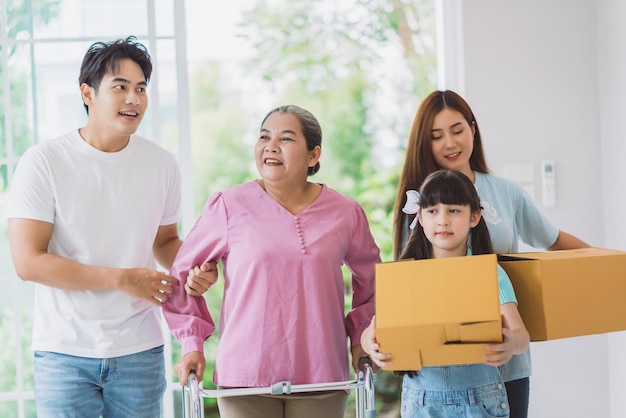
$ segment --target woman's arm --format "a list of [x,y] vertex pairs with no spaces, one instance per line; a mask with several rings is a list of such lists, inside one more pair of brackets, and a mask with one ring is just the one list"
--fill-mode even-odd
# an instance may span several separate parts
[[548,251],[560,250],[575,249],[589,247],[589,245],[583,241],[576,237],[570,234],[560,230],[557,239],[552,246],[548,247]]
[[343,261],[352,273],[352,295],[351,308],[345,319],[346,328],[350,341],[350,346],[358,345],[362,332],[371,321],[374,311],[375,265],[381,262],[379,249],[373,239],[365,213],[359,205],[353,206],[354,214],[354,221],[353,232]]

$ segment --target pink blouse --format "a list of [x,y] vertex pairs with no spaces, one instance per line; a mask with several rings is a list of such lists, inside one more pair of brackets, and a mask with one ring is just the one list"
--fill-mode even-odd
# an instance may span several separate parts
[[[348,336],[353,346],[359,344],[361,332],[368,326],[374,311],[374,282],[375,264],[380,262],[379,250],[371,234],[365,212],[355,201],[325,186],[316,201],[298,215],[291,214],[272,198],[255,182],[249,182],[215,194],[209,199],[194,227],[184,241],[170,273],[183,284],[191,267],[210,260],[222,261],[225,282],[219,329],[219,339],[214,377],[215,385],[242,387],[267,386],[280,381],[289,381],[293,384],[323,383],[350,379]],[[203,351],[203,342],[214,330],[214,324],[203,298],[187,296],[182,287],[177,288],[162,310],[174,336],[181,342],[183,354],[193,351]],[[344,317],[344,297],[345,289],[341,267],[344,263],[352,274],[352,309]]]

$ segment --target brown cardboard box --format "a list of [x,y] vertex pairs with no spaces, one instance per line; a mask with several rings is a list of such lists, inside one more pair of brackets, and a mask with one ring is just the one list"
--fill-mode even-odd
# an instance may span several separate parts
[[425,366],[483,363],[487,343],[496,343],[502,341],[502,331],[497,273],[497,256],[492,254],[439,259],[415,260],[381,263],[376,266],[376,336],[382,352],[393,353],[392,365],[388,370],[419,370]]
[[505,270],[512,281],[518,301],[518,309],[533,342],[626,330],[626,252],[599,248],[586,248],[573,250],[509,254],[499,255],[500,264]]

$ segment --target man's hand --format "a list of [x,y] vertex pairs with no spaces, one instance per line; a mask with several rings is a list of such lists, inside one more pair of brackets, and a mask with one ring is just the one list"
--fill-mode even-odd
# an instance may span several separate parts
[[158,306],[162,306],[167,300],[169,295],[173,293],[173,286],[178,286],[178,280],[164,273],[155,270],[142,268],[120,269],[121,275],[119,288],[134,297],[148,301]]

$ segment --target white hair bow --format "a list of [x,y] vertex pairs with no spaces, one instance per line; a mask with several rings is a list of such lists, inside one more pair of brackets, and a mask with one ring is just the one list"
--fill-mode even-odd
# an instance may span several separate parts
[[[503,220],[499,218],[498,219],[497,210],[489,204],[489,202],[484,200],[480,200],[482,216],[486,223],[493,224],[497,224]],[[478,186],[475,184],[474,186],[478,193]]]
[[[413,190],[406,191],[407,200],[402,210],[406,214],[417,214],[420,208],[419,201],[420,196],[418,192]],[[418,221],[418,217],[416,216],[410,225],[410,230],[414,229]]]
[[[406,192],[407,200],[402,210],[406,214],[417,214],[420,208],[419,202],[420,194],[414,190],[409,190]],[[501,222],[501,218],[498,218],[496,209],[490,206],[489,202],[481,200],[481,209],[482,215],[486,222],[492,224],[497,224]],[[417,215],[409,227],[411,230],[414,229],[418,221]]]

